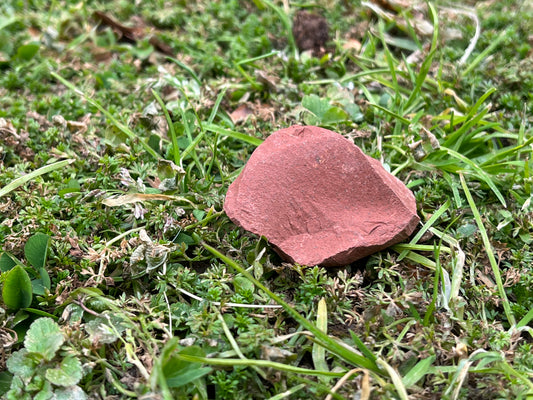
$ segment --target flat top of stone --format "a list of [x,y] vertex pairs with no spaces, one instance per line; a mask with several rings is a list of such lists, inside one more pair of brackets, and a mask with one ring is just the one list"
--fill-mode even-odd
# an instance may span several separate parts
[[359,247],[367,249],[382,248],[404,239],[412,232],[418,221],[414,196],[402,183],[385,170],[379,162],[367,156],[356,146],[340,134],[318,127],[293,126],[273,133],[255,150],[241,174],[229,188],[224,208],[228,216],[237,224],[254,233],[266,236],[285,258],[306,265],[322,264],[333,265],[344,263],[351,258],[349,252]]

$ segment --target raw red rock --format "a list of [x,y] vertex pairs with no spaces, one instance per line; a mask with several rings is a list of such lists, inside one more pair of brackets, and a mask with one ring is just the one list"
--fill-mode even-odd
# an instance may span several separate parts
[[304,265],[340,266],[345,265],[406,239],[413,231],[419,221],[414,196],[404,184],[384,169],[380,162],[366,155],[355,145],[341,135],[326,129],[312,126],[293,126],[273,133],[255,150],[239,177],[230,185],[225,199],[224,210],[232,221],[244,229],[266,237],[283,259]]

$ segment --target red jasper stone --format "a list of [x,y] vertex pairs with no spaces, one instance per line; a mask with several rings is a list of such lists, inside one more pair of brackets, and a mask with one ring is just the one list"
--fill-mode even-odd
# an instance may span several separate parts
[[410,190],[399,180],[384,169],[380,162],[366,155],[356,145],[339,134],[316,126],[293,126],[273,133],[254,151],[239,177],[229,186],[223,210],[235,224],[255,234],[265,236],[284,260],[304,265],[340,266],[348,264],[408,238],[418,223],[415,198]]

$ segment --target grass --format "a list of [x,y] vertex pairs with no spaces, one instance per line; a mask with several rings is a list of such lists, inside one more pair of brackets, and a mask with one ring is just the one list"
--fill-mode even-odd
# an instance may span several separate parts
[[[0,395],[4,398],[75,398],[316,399],[476,399],[533,398],[533,279],[531,173],[533,89],[532,7],[524,0],[449,5],[431,1],[420,10],[381,10],[376,4],[358,1],[305,3],[258,0],[250,1],[144,3],[90,1],[77,3],[61,1],[5,2],[0,5],[0,284]],[[345,135],[404,182],[415,193],[421,224],[410,240],[344,267],[328,268],[284,264],[264,240],[238,229],[222,211],[225,193],[256,147],[277,128],[308,123],[320,125]],[[292,15],[303,8],[326,16],[331,38],[324,57],[299,52],[291,31]],[[144,25],[129,42],[107,26],[97,27],[96,10],[127,26]],[[244,120],[232,120],[232,112],[244,104],[249,112]]]

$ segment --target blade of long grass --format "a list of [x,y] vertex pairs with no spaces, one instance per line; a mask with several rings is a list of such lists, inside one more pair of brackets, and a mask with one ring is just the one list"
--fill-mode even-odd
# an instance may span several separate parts
[[174,58],[170,57],[166,57],[167,59],[168,60],[173,62],[189,73],[199,86],[202,87],[202,82],[192,68],[180,61]]
[[483,51],[461,72],[461,76],[464,77],[470,73],[480,63],[505,39],[508,34],[509,29],[507,29],[495,38],[487,48]]
[[386,370],[390,377],[396,389],[398,395],[401,400],[409,400],[409,398],[404,384],[401,377],[396,370],[382,359],[377,360],[378,365],[382,366]]
[[392,111],[391,111],[384,107],[380,105],[371,102],[370,105],[381,110],[387,114],[395,118],[399,121],[406,125],[410,125],[411,121]]
[[177,140],[177,137],[173,122],[171,118],[167,108],[165,104],[159,95],[156,91],[152,89],[152,93],[154,97],[160,106],[163,112],[168,126],[169,132],[171,139],[173,148],[174,162],[177,165],[182,166],[181,161],[180,152]]
[[[200,131],[197,136],[193,140],[193,131],[190,126],[187,117],[185,110],[181,107],[179,107],[179,110],[186,134],[190,142],[189,146],[185,150],[182,156],[182,160],[186,154],[190,154],[193,159],[195,165],[200,172],[202,177],[206,178],[206,172],[204,167],[204,163],[201,162],[196,151],[197,144],[202,140],[204,136],[204,132],[200,123]],[[198,115],[194,112],[198,121],[199,121]]]
[[429,72],[433,61],[433,58],[436,52],[438,43],[439,28],[438,23],[438,16],[436,11],[434,7],[431,2],[427,2],[428,7],[430,16],[433,26],[433,34],[432,41],[429,53],[423,62],[420,68],[413,90],[410,95],[403,107],[406,112],[409,108],[418,97],[422,87]]
[[51,71],[50,74],[68,88],[78,95],[83,98],[89,103],[96,108],[110,120],[112,124],[127,136],[132,142],[139,141],[145,150],[157,160],[161,159],[161,156],[144,140],[137,135],[128,127],[122,123],[117,120],[112,114],[103,107],[95,100],[91,98],[55,72]]
[[457,183],[453,181],[449,173],[445,171],[441,171],[444,179],[448,184],[448,185],[452,191],[453,196],[456,207],[459,209],[462,207],[462,200],[460,196]]
[[8,184],[2,188],[0,188],[0,197],[5,195],[38,176],[48,173],[55,170],[60,169],[74,162],[74,159],[69,159],[61,161],[48,165],[44,166],[33,171],[20,177],[15,179]]
[[[314,366],[316,370],[325,371],[329,371],[325,356],[325,348],[318,343],[314,343],[312,350],[312,357]],[[322,297],[318,304],[317,313],[317,320],[316,324],[318,329],[327,334],[327,307],[325,299]]]
[[[435,262],[426,257],[412,251],[409,251],[405,256],[404,258],[410,260],[414,262],[422,265],[432,270],[435,270],[436,266]],[[400,252],[404,249],[398,250],[397,250],[396,246],[392,246],[391,248],[396,251]]]
[[281,400],[285,398],[290,396],[300,390],[306,387],[307,385],[302,383],[302,384],[297,385],[285,391],[274,396],[269,398],[268,400]]
[[519,328],[527,326],[529,322],[533,320],[533,308],[531,309],[530,309],[528,313],[517,323],[516,327]]
[[280,53],[278,50],[274,50],[274,51],[254,57],[246,59],[241,60],[235,63],[238,65],[241,65],[255,62],[256,61],[264,59],[272,56],[277,55]]
[[419,361],[416,365],[412,367],[406,375],[402,379],[404,386],[408,388],[414,385],[428,373],[430,372],[431,365],[436,358],[433,354],[432,356],[426,358]]
[[486,183],[493,192],[504,207],[507,207],[505,200],[503,196],[494,183],[489,175],[470,159],[455,151],[451,149],[445,147],[441,147],[441,150],[447,153],[451,156],[461,161],[469,166],[475,173],[474,175]]
[[245,366],[250,367],[254,366],[258,367],[269,368],[289,372],[307,375],[330,377],[342,377],[346,372],[339,372],[321,371],[293,366],[286,364],[265,360],[244,359],[233,359],[215,358],[201,357],[177,353],[173,357],[186,361],[200,363],[208,365],[216,365],[229,367],[238,366]]
[[468,188],[463,174],[459,174],[463,190],[473,214],[481,236],[493,273],[497,286],[499,295],[501,299],[505,314],[511,326],[515,326],[516,322],[515,318],[511,310],[507,296],[504,289],[499,267],[496,261],[490,240],[481,218],[481,216],[474,200]]
[[252,136],[251,136],[238,132],[226,129],[214,124],[204,124],[204,128],[205,130],[218,133],[223,136],[227,136],[253,145],[258,146],[264,141],[260,139]]
[[[412,245],[403,243],[405,244],[401,244],[393,245],[392,248],[396,251],[400,253],[404,251],[416,251],[433,252],[434,250],[434,245],[426,245],[416,244]],[[452,251],[449,247],[443,246],[441,251],[448,253],[452,253]]]
[[[213,122],[218,112],[218,110],[227,90],[225,87],[219,94],[212,109],[209,117],[207,123],[210,124]],[[210,176],[213,166],[217,162],[218,150],[218,140],[219,134],[215,132],[215,136],[213,140],[213,155],[207,170],[207,175]],[[222,171],[220,171],[221,176],[223,181],[225,180],[222,175]]]
[[337,83],[343,83],[353,81],[360,81],[360,78],[367,76],[377,75],[384,74],[389,74],[389,68],[377,68],[372,70],[366,70],[355,74],[347,75],[339,79],[325,79],[309,81],[305,81],[306,84],[317,85],[321,85]]
[[379,35],[384,51],[386,60],[389,68],[390,76],[392,80],[392,88],[395,94],[395,104],[398,104],[400,99],[400,93],[396,71],[396,66],[398,63],[394,58],[392,54],[389,49],[385,39],[384,26],[383,20],[380,19],[378,26]]
[[363,342],[354,332],[350,330],[350,333],[352,340],[361,353],[366,357],[371,360],[375,362],[377,358]]
[[291,20],[287,14],[279,7],[269,0],[253,0],[257,3],[262,3],[266,5],[274,11],[279,17],[285,29],[288,42],[290,50],[293,55],[297,55],[297,48],[295,40],[292,31],[292,24]]
[[[448,199],[430,218],[424,225],[420,230],[412,239],[409,243],[411,245],[415,245],[425,233],[438,219],[443,214],[448,210],[451,204]],[[397,260],[398,262],[402,260],[407,254],[409,250],[404,250],[399,256]]]
[[[231,333],[231,332],[224,319],[220,313],[218,313],[217,318],[221,324],[224,332],[232,348],[241,360],[247,360],[247,359],[242,352],[239,347],[237,342]],[[253,367],[256,371],[263,379],[267,379],[266,372],[255,366]]]
[[436,309],[437,299],[438,301],[439,284],[441,273],[441,266],[439,261],[440,253],[440,243],[438,247],[434,248],[434,252],[436,261],[436,270],[434,276],[432,299],[426,311],[423,321],[423,326],[428,327],[431,319],[434,315],[434,310]]
[[[482,117],[488,112],[488,108],[478,113],[478,111],[482,105],[496,90],[495,88],[491,88],[483,94],[469,110],[465,116],[455,118],[455,123],[463,122],[463,125],[457,130],[453,133],[447,136],[446,140],[444,141],[443,146],[450,147],[461,138],[468,129],[476,123],[480,123],[482,121]],[[477,113],[478,117],[474,117]],[[482,113],[481,117],[478,116]]]
[[[520,156],[521,150],[533,143],[533,137],[530,137],[529,139],[521,143],[514,147],[506,149],[502,149],[502,151],[497,152],[481,164],[483,166],[492,164],[501,159],[508,158],[512,155],[516,153],[517,162]],[[530,153],[532,149],[527,149],[527,152]],[[519,142],[521,141],[519,138]]]
[[[443,232],[440,231],[435,228],[431,228],[430,231],[444,242],[448,244],[453,255],[452,262],[452,275],[450,285],[450,300],[456,299],[459,297],[459,293],[462,282],[466,256],[464,252],[461,248],[458,240],[446,233],[449,228],[455,224],[460,217],[457,217],[451,221]],[[455,309],[456,317],[460,319],[462,318],[462,308],[460,309]],[[439,251],[446,248],[439,243]]]
[[349,350],[345,347],[323,332],[301,315],[292,307],[278,296],[267,288],[247,271],[233,260],[207,244],[203,242],[203,247],[226,264],[243,275],[263,291],[272,299],[277,303],[301,325],[314,334],[315,338],[321,342],[323,346],[340,357],[353,364],[367,369],[378,374],[384,374],[374,361],[366,358]]

